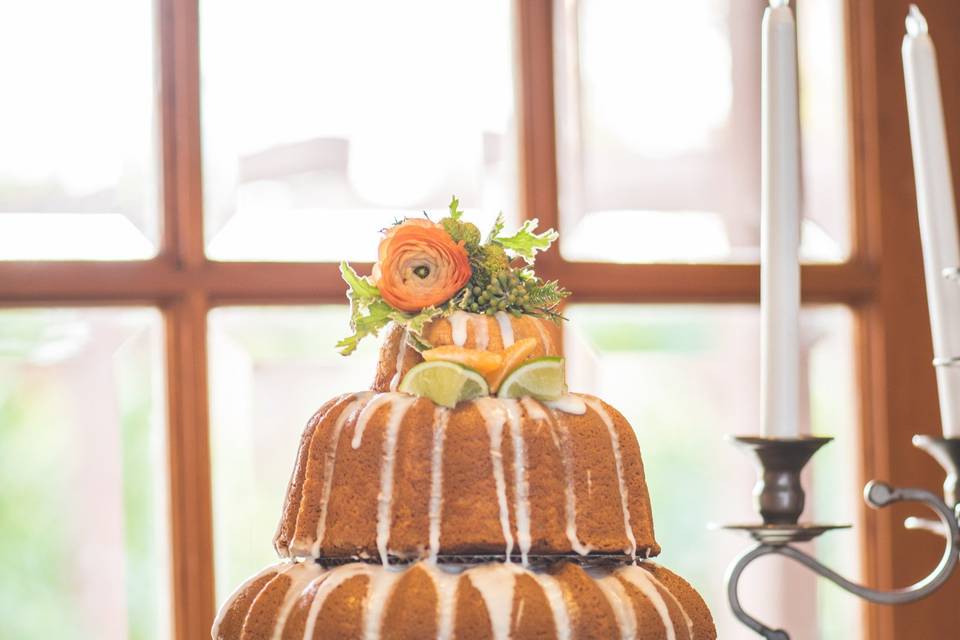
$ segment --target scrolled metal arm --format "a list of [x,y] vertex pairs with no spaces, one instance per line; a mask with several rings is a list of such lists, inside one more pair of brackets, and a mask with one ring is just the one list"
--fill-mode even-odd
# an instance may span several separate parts
[[897,489],[883,483],[874,481],[868,484],[864,491],[865,500],[874,508],[881,508],[897,502],[905,501],[922,503],[934,511],[949,534],[943,554],[936,568],[927,576],[909,587],[890,591],[877,590],[854,583],[830,569],[808,554],[788,544],[777,545],[762,543],[741,555],[728,569],[726,580],[728,600],[733,613],[743,624],[768,640],[789,640],[789,635],[785,630],[769,628],[745,612],[739,601],[738,588],[740,579],[745,568],[757,558],[772,554],[785,556],[803,565],[849,592],[869,601],[881,604],[901,604],[921,599],[939,588],[950,576],[957,565],[960,546],[960,532],[956,515],[940,498],[928,491],[917,489]]

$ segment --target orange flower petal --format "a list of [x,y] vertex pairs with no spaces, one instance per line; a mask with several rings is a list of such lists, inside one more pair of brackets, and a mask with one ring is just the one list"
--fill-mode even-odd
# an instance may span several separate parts
[[410,219],[388,230],[378,249],[378,261],[374,268],[373,277],[384,299],[395,308],[409,312],[416,312],[426,307],[443,303],[457,293],[469,280],[471,273],[468,256],[461,242],[456,244],[441,226],[424,219]]

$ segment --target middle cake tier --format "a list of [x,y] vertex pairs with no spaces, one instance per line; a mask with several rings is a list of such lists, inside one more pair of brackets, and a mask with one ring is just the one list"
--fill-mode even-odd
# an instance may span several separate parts
[[440,556],[488,555],[513,556],[602,553],[651,558],[658,553],[640,450],[632,428],[619,412],[593,396],[570,395],[552,407],[531,399],[512,400],[484,397],[447,410],[426,399],[393,392],[365,392],[340,396],[328,402],[312,417],[304,431],[274,544],[280,556],[408,560]]

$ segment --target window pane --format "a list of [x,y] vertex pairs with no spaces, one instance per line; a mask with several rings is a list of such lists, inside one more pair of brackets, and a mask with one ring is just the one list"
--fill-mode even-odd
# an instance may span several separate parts
[[[627,262],[756,262],[759,256],[760,146],[760,23],[764,4],[728,0],[693,0],[681,3],[652,0],[557,0],[557,124],[563,232],[562,253],[570,260]],[[797,0],[803,158],[803,257],[810,261],[838,262],[849,256],[848,145],[843,5],[835,0]]]
[[[662,562],[690,580],[703,593],[716,619],[720,638],[750,640],[757,637],[734,619],[725,600],[721,576],[733,558],[753,543],[747,537],[730,532],[708,530],[708,523],[742,523],[760,520],[752,508],[751,491],[756,472],[748,458],[723,439],[726,434],[757,434],[760,430],[759,310],[753,306],[711,306],[571,305],[565,335],[570,388],[595,393],[621,410],[635,428],[643,452],[658,540],[663,547]],[[805,484],[809,491],[805,520],[832,523],[855,523],[861,509],[857,447],[851,312],[843,307],[805,308],[802,327],[804,377],[807,381],[807,413],[801,421],[816,434],[835,436],[836,440],[816,455]],[[847,639],[861,637],[859,601],[787,560],[767,560],[751,567],[741,583],[741,600],[750,612],[774,628],[783,627],[802,637]],[[826,535],[807,548],[845,576],[859,575],[857,532],[843,531]]]
[[0,560],[4,576],[0,584],[0,617],[3,621],[2,637],[110,640],[170,638],[167,474],[162,391],[161,318],[153,309],[13,310],[0,311]]
[[208,256],[220,260],[374,260],[376,247],[367,239],[396,218],[446,205],[452,193],[459,196],[466,210],[480,209],[481,227],[492,223],[498,210],[516,214],[516,162],[510,1],[500,0],[479,3],[442,0],[344,2],[337,0],[281,0],[270,3],[201,0],[201,34],[205,223]]
[[0,76],[5,96],[0,137],[0,260],[31,259],[146,259],[156,254],[158,237],[158,184],[154,58],[154,6],[152,0],[96,0],[88,2],[38,0],[5,3],[0,27]]
[[348,359],[335,352],[334,345],[348,330],[348,311],[346,305],[297,308],[221,308],[210,313],[211,436],[217,600],[221,603],[237,584],[277,558],[272,542],[300,438],[309,418],[325,401],[341,393],[366,389],[373,381],[378,346],[375,340],[367,340]]

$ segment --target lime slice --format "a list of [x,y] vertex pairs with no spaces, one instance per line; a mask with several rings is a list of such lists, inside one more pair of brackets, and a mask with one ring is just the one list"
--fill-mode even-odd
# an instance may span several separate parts
[[515,368],[504,380],[500,386],[498,396],[502,398],[517,398],[527,396],[542,400],[556,400],[565,394],[567,390],[565,382],[564,365],[564,358],[551,356],[538,358],[526,361]]
[[489,387],[483,376],[476,371],[462,365],[446,361],[429,361],[418,364],[408,371],[398,388],[401,392],[429,398],[440,405],[452,408],[459,402],[482,396],[489,395]]

